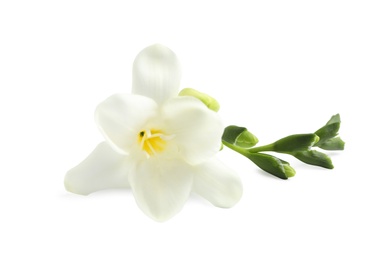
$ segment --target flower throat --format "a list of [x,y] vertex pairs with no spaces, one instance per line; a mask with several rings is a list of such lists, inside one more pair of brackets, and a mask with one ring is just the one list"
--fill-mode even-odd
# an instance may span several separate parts
[[138,140],[139,143],[142,150],[143,150],[150,156],[163,151],[166,145],[166,141],[162,138],[164,138],[164,134],[159,130],[152,129],[150,130],[143,130],[139,133]]

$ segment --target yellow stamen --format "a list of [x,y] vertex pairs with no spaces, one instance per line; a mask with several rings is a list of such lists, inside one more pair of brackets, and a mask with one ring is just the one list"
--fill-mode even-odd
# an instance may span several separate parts
[[165,135],[159,130],[152,129],[150,130],[144,130],[139,133],[138,140],[139,143],[141,148],[150,156],[163,151],[166,145],[166,141],[162,138]]

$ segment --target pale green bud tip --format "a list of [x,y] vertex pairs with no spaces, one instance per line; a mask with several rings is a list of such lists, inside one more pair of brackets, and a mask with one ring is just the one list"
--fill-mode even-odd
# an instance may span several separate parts
[[284,165],[283,166],[285,173],[286,177],[289,178],[295,176],[296,173],[294,169],[289,165],[286,164]]
[[311,147],[315,144],[320,140],[320,137],[316,135],[315,134],[314,140],[311,146]]
[[246,128],[233,125],[232,125],[225,128],[222,138],[223,140],[224,141],[236,146],[244,148],[248,148],[252,147],[258,143],[258,138],[246,129]]
[[217,112],[220,108],[220,106],[216,99],[204,93],[203,93],[191,88],[185,88],[180,91],[179,96],[191,96],[196,98],[203,102],[209,109],[214,111]]
[[244,130],[243,132],[239,134],[235,141],[235,145],[246,148],[249,148],[255,146],[258,142],[259,141],[257,137],[247,130]]

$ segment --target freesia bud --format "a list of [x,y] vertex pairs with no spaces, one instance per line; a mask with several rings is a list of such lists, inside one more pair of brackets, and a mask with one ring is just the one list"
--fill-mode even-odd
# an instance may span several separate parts
[[263,170],[279,178],[283,179],[287,179],[294,176],[295,175],[295,171],[289,164],[289,163],[278,158],[268,154],[258,153],[251,153],[246,156],[259,167]]
[[246,148],[252,147],[258,143],[258,138],[246,129],[240,134],[239,134],[236,140],[236,145],[241,147]]
[[341,123],[339,114],[335,114],[337,115],[332,116],[330,120],[326,123],[326,125],[316,131],[315,134],[318,135],[321,139],[321,141],[324,140],[334,137],[337,135],[340,127],[340,123]]
[[341,122],[339,114],[335,114],[337,115],[332,116],[330,120],[326,123],[326,125],[316,131],[315,134],[319,136],[320,138],[319,142],[314,145],[318,147],[327,150],[344,150],[344,141],[339,137],[337,137]]
[[291,135],[281,139],[275,142],[273,146],[273,150],[279,152],[289,152],[301,150],[307,150],[311,148],[314,144],[318,142],[320,138],[315,134],[297,134],[295,135]]
[[345,142],[339,137],[336,137],[329,139],[321,143],[318,147],[323,149],[326,150],[344,150],[344,148]]
[[295,172],[294,168],[293,168],[289,165],[288,164],[284,164],[283,167],[284,167],[285,175],[288,178],[295,176],[296,172]]
[[243,148],[247,148],[252,147],[258,143],[258,138],[246,129],[246,128],[233,125],[232,125],[225,128],[224,133],[222,139],[227,142],[236,146],[242,147]]
[[325,154],[315,150],[311,150],[307,151],[299,151],[292,154],[295,157],[305,163],[309,164],[323,167],[329,169],[333,169],[334,167],[330,158],[330,157]]
[[179,96],[191,96],[196,98],[203,102],[210,110],[217,112],[220,108],[220,106],[216,99],[204,93],[203,93],[191,88],[185,88],[180,91]]

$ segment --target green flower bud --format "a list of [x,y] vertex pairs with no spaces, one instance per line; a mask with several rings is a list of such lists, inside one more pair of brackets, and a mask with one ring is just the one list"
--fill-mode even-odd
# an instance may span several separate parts
[[273,147],[273,151],[280,152],[291,152],[301,150],[309,150],[314,144],[318,142],[320,138],[315,134],[297,134],[295,135],[291,135],[281,139],[275,142],[272,147]]
[[185,88],[180,91],[179,96],[191,96],[196,98],[203,102],[209,109],[214,111],[217,112],[220,108],[220,106],[216,99],[204,93],[203,93],[191,88]]
[[225,128],[222,139],[223,140],[229,143],[239,147],[246,148],[252,147],[258,143],[258,138],[246,129],[246,128],[233,125],[232,125]]
[[260,168],[265,171],[279,178],[283,179],[287,179],[294,176],[295,175],[295,171],[289,164],[289,163],[271,155],[260,153],[251,153],[247,155],[246,156]]
[[246,129],[240,134],[239,134],[237,138],[236,139],[235,145],[245,148],[247,148],[252,147],[258,143],[258,138]]
[[344,148],[345,142],[339,137],[333,137],[335,138],[328,139],[317,146],[325,150],[344,150]]
[[329,139],[334,137],[339,134],[338,133],[340,126],[341,121],[340,120],[340,116],[341,115],[337,114],[333,116],[332,116],[330,120],[326,123],[326,125],[316,131],[315,134],[319,136],[320,138],[320,142],[322,142],[327,139]]
[[330,157],[325,154],[315,150],[312,150],[308,151],[299,151],[291,154],[295,157],[305,163],[317,166],[323,167],[329,169],[333,169],[334,167],[330,158]]
[[320,138],[319,142],[314,145],[316,146],[326,150],[343,150],[344,148],[344,142],[341,138],[337,137],[341,122],[339,114],[335,114],[337,115],[332,116],[330,120],[326,123],[326,125],[319,129],[315,132]]
[[294,169],[294,167],[293,169],[290,165],[284,164],[283,167],[284,167],[285,175],[287,178],[294,177],[296,173]]

